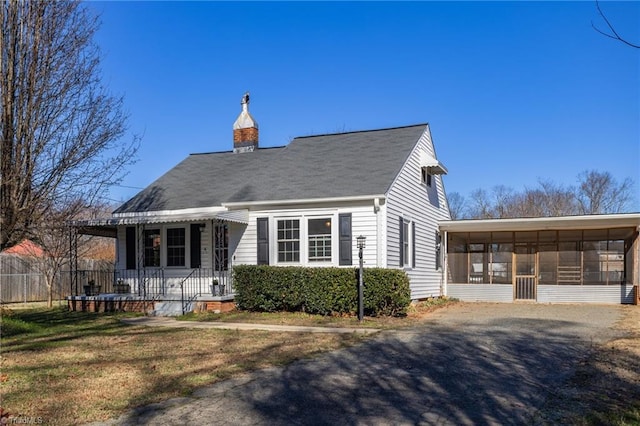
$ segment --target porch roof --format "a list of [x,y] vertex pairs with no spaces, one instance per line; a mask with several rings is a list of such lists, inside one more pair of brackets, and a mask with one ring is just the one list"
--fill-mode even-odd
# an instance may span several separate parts
[[244,224],[248,224],[248,210],[244,209],[235,210],[212,212],[193,212],[166,214],[145,214],[114,216],[109,218],[73,221],[71,225],[77,229],[82,234],[109,237],[116,237],[117,226],[126,225],[153,224],[169,223],[192,222],[198,222],[212,220],[216,220]]
[[602,229],[628,227],[637,229],[640,225],[640,213],[623,213],[621,214],[587,215],[552,217],[522,218],[487,219],[469,220],[442,221],[439,225],[441,231],[456,232],[481,232],[555,230]]

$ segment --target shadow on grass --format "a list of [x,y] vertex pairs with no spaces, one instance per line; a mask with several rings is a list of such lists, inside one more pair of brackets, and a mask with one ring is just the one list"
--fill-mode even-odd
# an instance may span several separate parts
[[[569,321],[521,318],[495,321],[478,326],[427,325],[419,329],[390,332],[357,346],[328,354],[313,360],[303,360],[282,368],[256,371],[249,380],[238,379],[216,390],[216,386],[201,394],[211,398],[209,403],[196,399],[190,400],[197,409],[182,405],[178,410],[179,418],[157,407],[140,407],[125,417],[118,419],[119,424],[143,424],[161,421],[167,424],[188,423],[204,418],[215,418],[222,423],[241,418],[246,422],[275,425],[306,424],[471,424],[475,425],[566,424],[565,420],[576,417],[551,417],[539,414],[541,409],[547,407],[559,388],[575,380],[580,364],[590,359],[598,350],[586,331],[575,332],[582,325]],[[640,397],[640,384],[624,376],[606,370],[607,366],[599,366],[591,373],[595,376],[609,374],[618,389],[619,398],[604,410],[613,410],[626,404],[625,396]],[[628,362],[638,363],[638,357],[630,353],[623,353]],[[264,357],[276,348],[264,348]],[[588,410],[581,419],[590,419]],[[592,417],[596,423],[602,417]]]
[[3,353],[19,350],[33,350],[46,347],[49,343],[71,340],[98,334],[117,333],[127,326],[119,321],[121,318],[132,315],[123,313],[105,313],[101,314],[69,311],[65,306],[56,308],[42,308],[20,311],[16,311],[9,316],[3,316],[1,326],[2,348]]

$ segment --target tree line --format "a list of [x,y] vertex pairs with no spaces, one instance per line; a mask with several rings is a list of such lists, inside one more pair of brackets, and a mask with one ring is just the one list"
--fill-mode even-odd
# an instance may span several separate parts
[[452,219],[476,219],[534,217],[548,217],[568,215],[606,214],[628,212],[634,199],[634,183],[629,177],[619,182],[607,171],[587,170],[578,175],[576,186],[567,186],[547,180],[539,180],[536,187],[516,191],[512,188],[500,184],[488,190],[480,188],[471,192],[467,199],[456,191],[447,196]]

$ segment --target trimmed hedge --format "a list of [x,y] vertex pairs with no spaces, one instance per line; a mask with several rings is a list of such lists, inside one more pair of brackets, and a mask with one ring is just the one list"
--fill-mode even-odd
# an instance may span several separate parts
[[[356,314],[358,309],[357,302],[358,269],[330,267],[281,267],[262,265],[235,265],[233,269],[236,306],[240,309],[252,311],[298,311],[322,315],[335,314]],[[394,269],[366,268],[364,272],[364,310],[366,315],[373,316],[385,315],[396,316],[405,314],[410,302],[409,279],[404,271]]]

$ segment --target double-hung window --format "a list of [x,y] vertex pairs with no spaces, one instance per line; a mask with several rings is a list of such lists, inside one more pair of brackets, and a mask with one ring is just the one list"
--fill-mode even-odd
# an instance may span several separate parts
[[276,219],[277,251],[277,263],[294,263],[305,264],[332,263],[334,260],[334,239],[332,235],[333,231],[333,217],[329,216],[321,217],[310,217],[282,218]]
[[285,263],[295,263],[300,262],[300,219],[281,219],[277,221],[277,236],[278,258],[278,262]]
[[323,218],[315,219],[308,219],[308,262],[331,262],[332,258],[332,252],[331,247],[332,243],[331,238],[331,218]]
[[415,222],[406,219],[400,216],[399,221],[399,263],[400,267],[415,267],[416,252],[415,251]]
[[160,267],[160,258],[161,236],[159,229],[151,229],[149,230],[144,230],[144,267]]
[[167,267],[185,266],[185,249],[186,245],[185,228],[169,228],[166,230],[167,236]]
[[401,247],[402,252],[403,266],[410,266],[410,236],[409,230],[410,228],[410,222],[407,221],[403,221],[403,228],[402,233],[404,237],[402,243],[402,249]]

